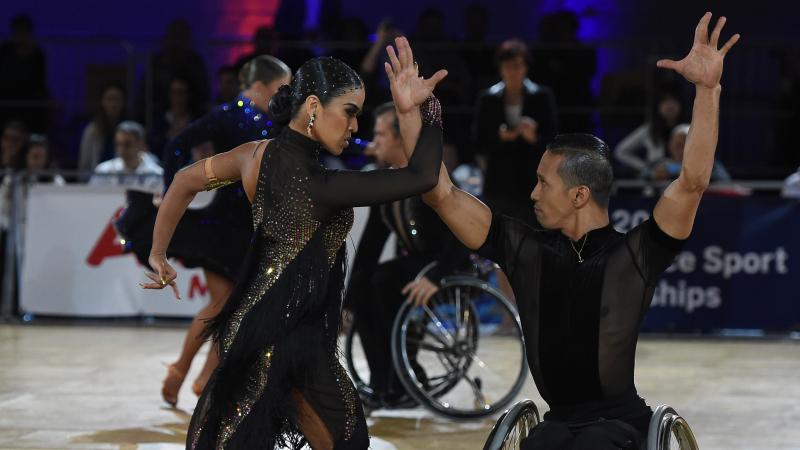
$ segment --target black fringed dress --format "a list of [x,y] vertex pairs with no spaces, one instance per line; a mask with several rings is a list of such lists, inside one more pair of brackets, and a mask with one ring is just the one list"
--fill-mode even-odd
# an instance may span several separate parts
[[299,393],[324,423],[337,449],[366,449],[369,443],[365,419],[357,394],[346,372],[339,363],[337,342],[346,258],[345,240],[353,221],[353,206],[378,204],[423,193],[435,186],[441,162],[442,144],[441,116],[439,102],[433,96],[423,106],[423,126],[414,153],[407,168],[368,172],[327,170],[318,162],[319,144],[288,127],[266,145],[260,165],[257,187],[252,203],[254,234],[241,276],[224,309],[209,325],[208,332],[220,345],[221,361],[199,400],[192,419],[187,440],[187,449],[271,449],[278,445],[299,449],[304,440],[297,427],[298,408],[294,398]]

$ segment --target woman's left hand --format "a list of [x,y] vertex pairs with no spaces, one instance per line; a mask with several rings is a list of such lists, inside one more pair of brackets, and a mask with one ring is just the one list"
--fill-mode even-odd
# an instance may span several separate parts
[[432,93],[436,85],[447,76],[447,70],[439,70],[432,77],[425,79],[419,76],[418,67],[413,58],[413,54],[408,40],[404,37],[395,38],[396,53],[394,47],[387,45],[387,52],[391,63],[383,63],[390,83],[390,87],[395,105],[399,113],[406,113],[422,104]]

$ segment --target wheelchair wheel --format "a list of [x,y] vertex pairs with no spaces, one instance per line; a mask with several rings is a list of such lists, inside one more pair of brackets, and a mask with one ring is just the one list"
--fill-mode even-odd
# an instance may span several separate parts
[[655,409],[649,425],[647,443],[647,450],[698,450],[698,446],[694,435],[685,419],[679,415],[672,407],[665,405],[660,405]]
[[436,413],[453,418],[478,418],[496,413],[510,403],[522,387],[527,369],[523,337],[518,315],[513,305],[497,290],[478,278],[457,276],[444,279],[439,290],[423,308],[404,303],[395,321],[392,334],[392,355],[399,378],[409,395],[420,404]]
[[[376,394],[367,381],[370,373],[359,337],[354,326],[350,326],[345,338],[343,350],[347,369],[361,398],[375,398]],[[387,406],[393,408],[411,408],[418,404],[409,396],[405,396],[395,403]],[[355,361],[360,361],[357,365]]]
[[538,410],[534,402],[526,399],[519,402],[501,415],[492,430],[484,446],[484,450],[518,450],[522,442],[529,434],[532,428],[540,422],[540,418]]

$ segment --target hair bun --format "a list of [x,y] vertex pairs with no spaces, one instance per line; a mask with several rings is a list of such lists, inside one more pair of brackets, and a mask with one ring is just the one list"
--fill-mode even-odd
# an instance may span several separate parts
[[272,119],[275,124],[281,126],[287,125],[290,121],[292,115],[293,91],[290,85],[282,85],[270,100],[269,107],[269,112]]

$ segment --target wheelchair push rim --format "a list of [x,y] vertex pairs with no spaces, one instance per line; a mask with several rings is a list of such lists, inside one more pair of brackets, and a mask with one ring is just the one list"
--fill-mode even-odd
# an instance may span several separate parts
[[[426,307],[415,307],[410,304],[404,304],[396,318],[392,335],[392,355],[398,375],[407,392],[413,399],[433,412],[452,418],[475,418],[484,417],[495,413],[508,405],[522,388],[527,370],[524,342],[519,317],[513,305],[497,290],[484,281],[473,277],[449,277],[444,279],[438,292]],[[512,323],[512,336],[496,336],[486,333],[485,340],[498,339],[511,343],[514,348],[506,353],[518,355],[519,361],[519,370],[506,376],[507,370],[501,375],[482,360],[478,353],[480,347],[481,325],[478,312],[481,301],[484,305],[491,301],[491,308],[501,310],[501,314],[510,318]],[[414,367],[421,364],[410,356],[409,333],[416,327],[424,336],[412,345],[418,346],[420,354],[424,351],[427,361],[438,361],[445,370],[445,374],[430,378],[424,383],[419,379]],[[457,405],[445,398],[458,384],[462,394],[472,395],[469,408]],[[516,377],[498,392],[486,386],[486,380],[506,380]],[[469,373],[472,368],[484,377],[474,377]],[[427,338],[427,347],[422,346]]]

